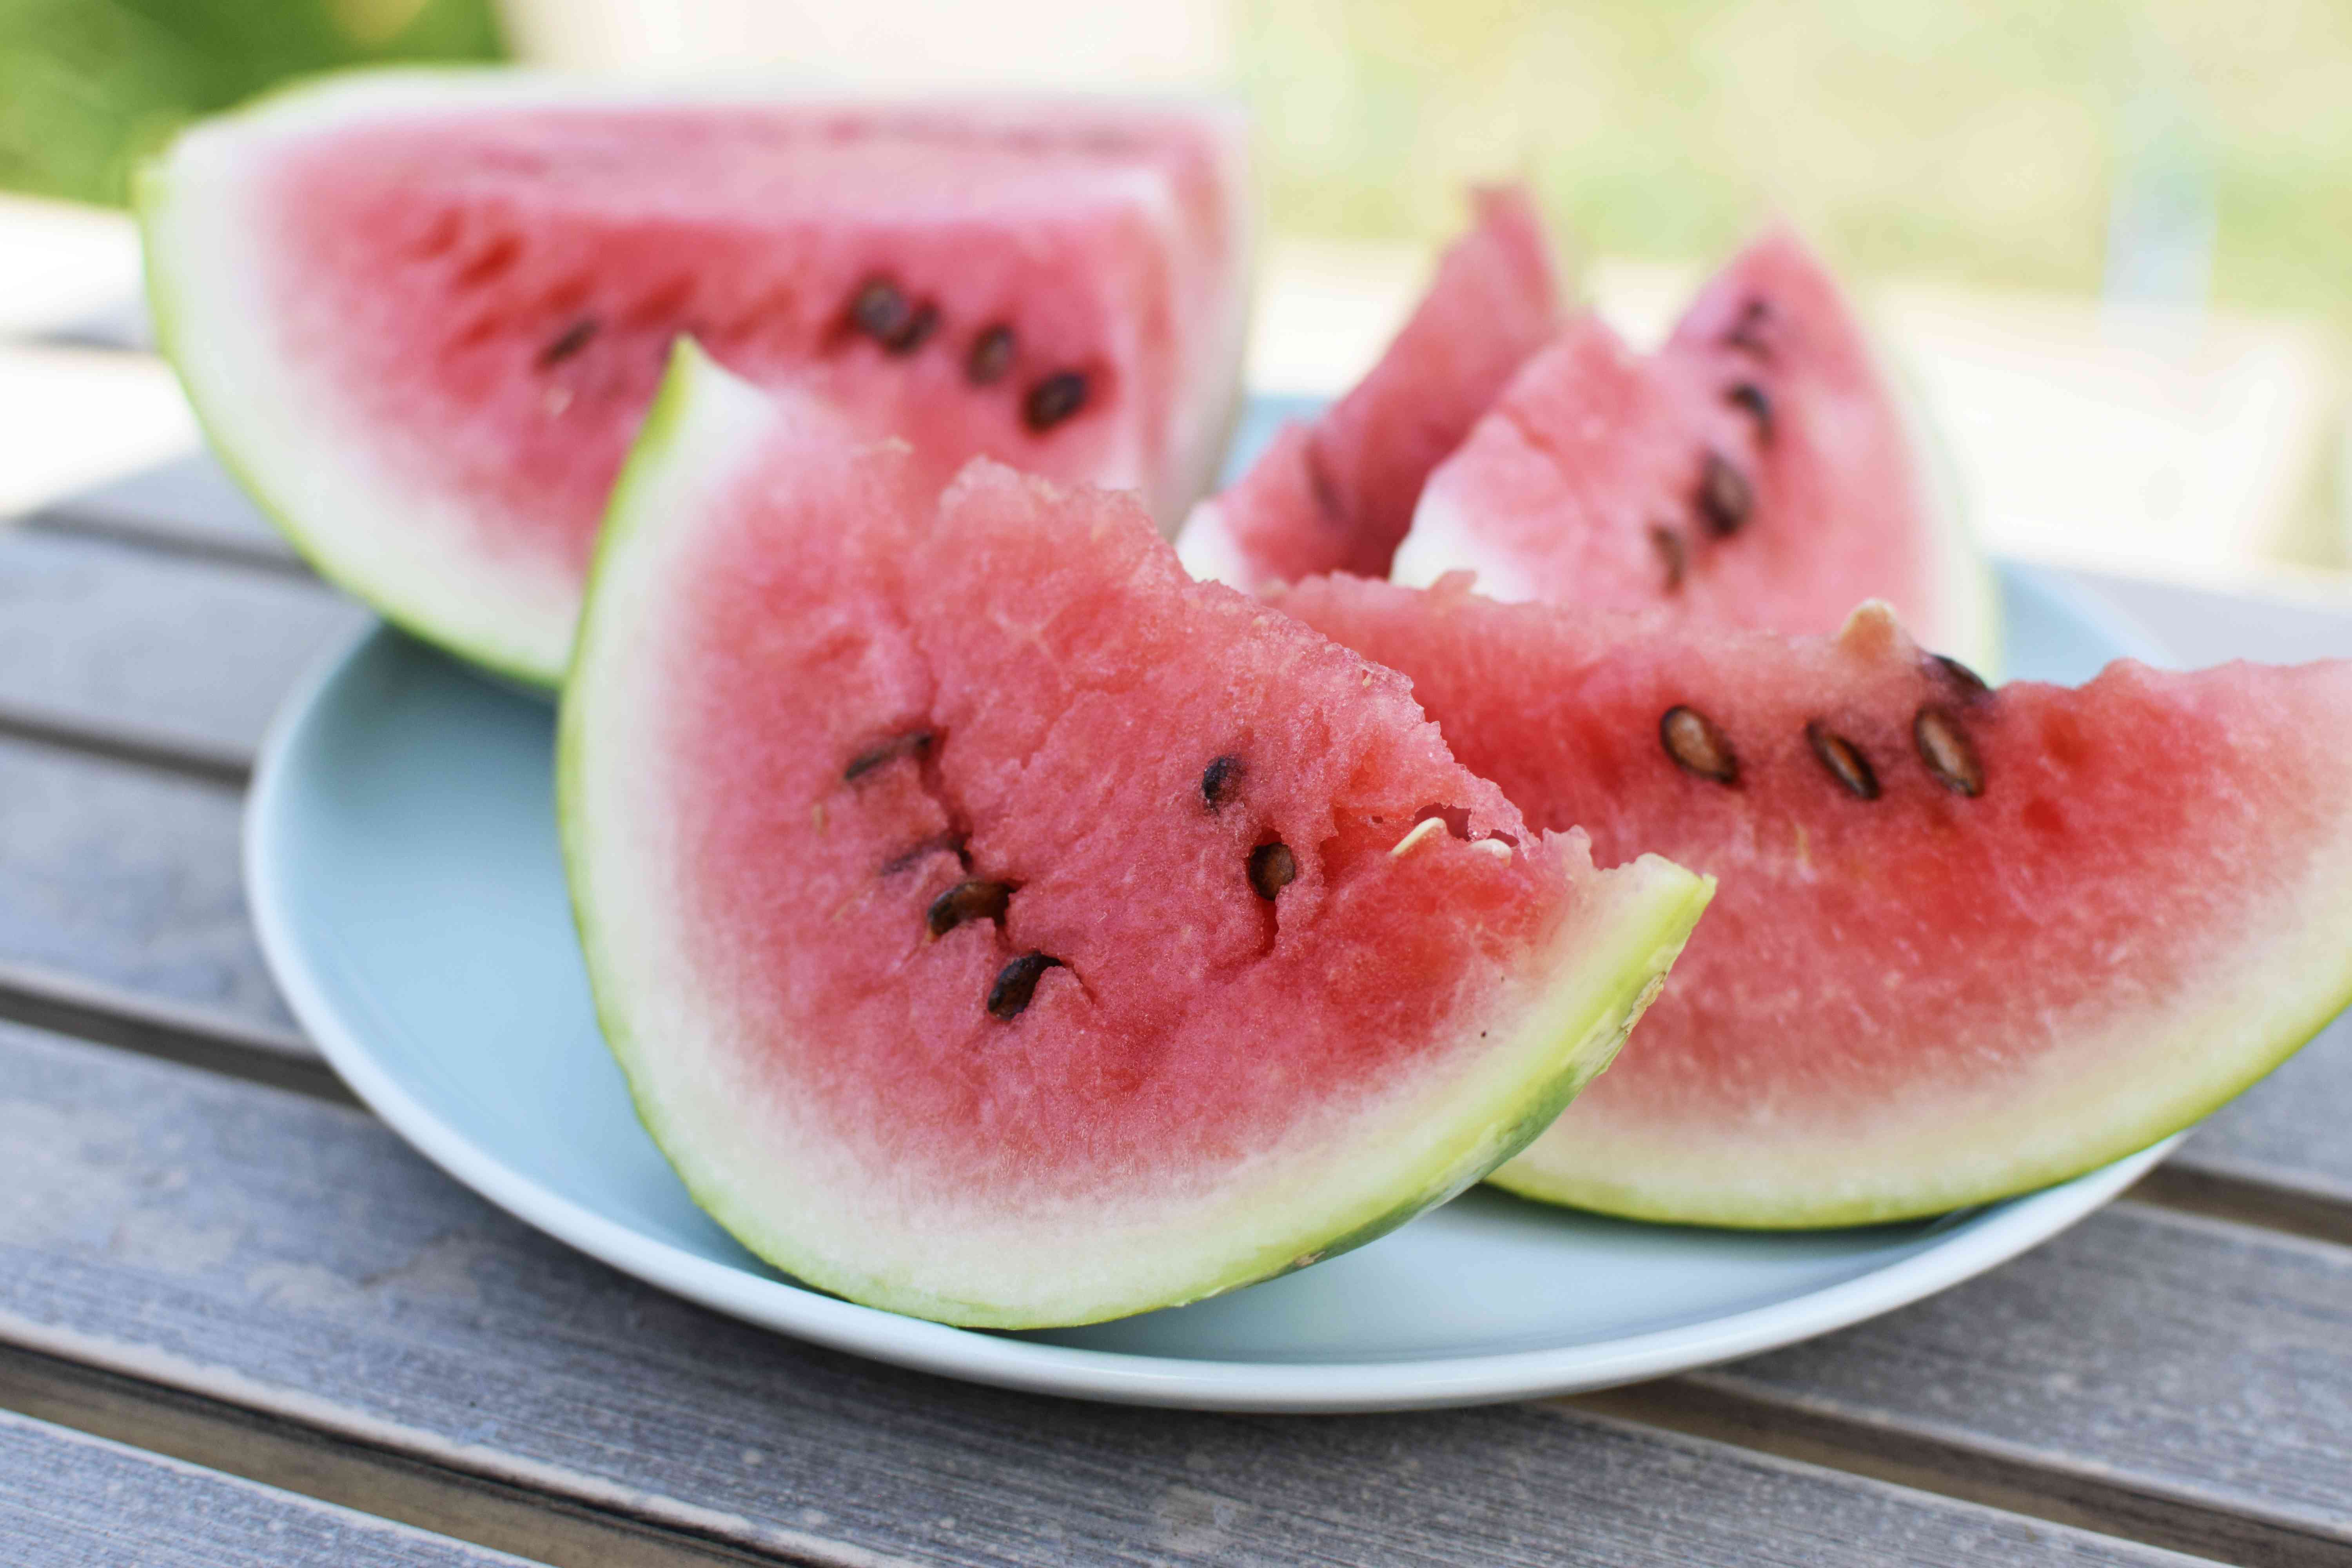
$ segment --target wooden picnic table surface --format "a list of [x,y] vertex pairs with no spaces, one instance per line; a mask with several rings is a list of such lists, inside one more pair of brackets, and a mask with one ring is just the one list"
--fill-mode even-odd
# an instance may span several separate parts
[[[2352,1563],[2352,1026],[2339,1025],[2210,1123],[2126,1199],[2006,1267],[1906,1310],[1787,1351],[1601,1394],[1459,1411],[1372,1416],[1244,1416],[1112,1407],[961,1384],[808,1346],[677,1300],[546,1238],[445,1176],[362,1110],[310,1048],[270,984],[239,889],[238,815],[262,727],[299,674],[367,621],[303,568],[200,456],[48,507],[0,533],[0,1562],[10,1564],[916,1563]],[[2078,574],[2189,661],[2352,654],[2352,614]]]

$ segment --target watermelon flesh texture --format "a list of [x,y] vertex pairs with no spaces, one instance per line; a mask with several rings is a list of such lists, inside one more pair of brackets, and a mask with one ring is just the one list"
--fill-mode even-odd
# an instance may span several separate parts
[[[2352,996],[2352,800],[2341,786],[2352,720],[2352,663],[2165,673],[2121,661],[2079,689],[2021,681],[1989,691],[1914,644],[1882,605],[1864,606],[1832,637],[1784,638],[1641,616],[1494,604],[1454,578],[1427,592],[1335,578],[1302,584],[1278,602],[1306,623],[1405,675],[1460,761],[1500,785],[1535,827],[1583,826],[1601,865],[1655,851],[1720,879],[1716,900],[1630,1049],[1552,1129],[1495,1179],[1527,1195],[1647,1219],[1744,1226],[1841,1226],[1930,1214],[2030,1189],[2105,1163],[2187,1125],[2269,1070]],[[1736,777],[1679,764],[1665,746],[1665,715],[1679,708],[1705,717]],[[1685,721],[1682,748],[1706,763],[1711,742]]]
[[814,387],[869,431],[907,437],[927,480],[943,483],[971,454],[988,453],[1050,475],[1136,487],[1171,525],[1213,473],[1234,398],[1247,247],[1238,130],[1230,113],[1097,102],[916,105],[686,100],[554,88],[538,79],[413,74],[339,80],[269,101],[184,136],[145,184],[150,263],[167,344],[222,452],[321,569],[421,634],[489,665],[544,684],[560,679],[595,530],[614,477],[681,332],[753,380]]
[[1932,449],[1913,428],[1830,272],[1790,232],[1775,228],[1750,245],[1701,290],[1660,351],[1647,357],[1630,349],[1596,314],[1583,313],[1515,379],[1461,447],[1432,475],[1392,571],[1395,581],[1423,586],[1456,569],[1475,572],[1481,591],[1503,601],[1537,600],[1617,610],[1661,608],[1703,622],[1795,634],[1828,634],[1864,598],[1889,602],[1923,642],[1988,671],[1999,664],[1990,582],[1927,463]]
[[1314,422],[1287,424],[1242,479],[1195,508],[1178,540],[1179,553],[1193,574],[1250,590],[1328,570],[1386,577],[1429,474],[1463,439],[1519,367],[1559,331],[1561,313],[1558,273],[1538,213],[1524,188],[1508,186],[1474,192],[1475,226],[1444,253],[1427,293],[1381,358],[1352,390]]
[[[1531,834],[1499,793],[1454,763],[1399,679],[1239,594],[1191,582],[1129,496],[1043,482],[979,461],[936,504],[901,448],[867,446],[796,393],[768,399],[687,352],[615,494],[561,721],[559,788],[568,868],[600,1014],[646,1121],[699,1201],[758,1253],[809,1282],[866,1303],[955,1322],[1014,1326],[1094,1321],[1228,1289],[1367,1239],[1461,1189],[1523,1144],[1613,1051],[1706,901],[1705,882],[1654,858],[1600,874],[1578,837]],[[1392,854],[1425,808],[1453,812],[1466,838],[1441,826]]]

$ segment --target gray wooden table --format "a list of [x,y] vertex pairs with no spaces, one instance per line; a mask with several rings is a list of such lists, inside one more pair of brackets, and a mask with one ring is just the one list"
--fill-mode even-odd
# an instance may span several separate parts
[[[1906,1310],[1805,1346],[1608,1394],[1462,1412],[1377,1417],[1251,1418],[1110,1408],[997,1392],[898,1371],[763,1333],[669,1298],[542,1238],[437,1173],[362,1110],[313,1054],[273,991],[247,921],[236,867],[240,798],[263,723],[298,673],[363,619],[298,565],[206,462],[194,458],[0,529],[0,1564],[1317,1562],[1337,1563],[2352,1563],[2352,1026],[2338,1026],[2209,1125],[2124,1202],[1999,1271]],[[2186,659],[2352,654],[2352,616],[2098,580],[2087,584],[2157,626]]]

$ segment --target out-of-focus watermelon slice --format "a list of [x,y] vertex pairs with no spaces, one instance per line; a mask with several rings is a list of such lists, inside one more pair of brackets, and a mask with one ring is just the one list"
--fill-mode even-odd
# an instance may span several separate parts
[[1425,585],[1452,570],[1472,570],[1486,595],[1615,609],[1667,608],[1697,621],[1798,634],[1828,634],[1864,598],[1890,602],[1922,642],[1988,671],[1998,668],[1996,608],[1985,566],[1969,542],[1951,494],[1829,272],[1790,232],[1776,229],[1751,245],[1705,288],[1656,355],[1638,355],[1589,311],[1516,378],[1462,447],[1432,475],[1392,572],[1397,582]]
[[1230,109],[1087,100],[878,102],[677,93],[512,73],[404,71],[339,78],[278,95],[186,132],[141,180],[140,199],[158,331],[221,455],[320,569],[419,635],[521,679],[551,684],[562,675],[593,538],[612,479],[681,332],[756,381],[813,385],[869,431],[904,435],[941,482],[975,452],[1047,474],[1138,488],[1171,528],[1213,476],[1229,423],[1244,321],[1248,239],[1240,121]]
[[1457,447],[1517,369],[1560,329],[1557,273],[1538,213],[1523,188],[1503,187],[1475,193],[1475,226],[1443,256],[1432,286],[1397,337],[1357,386],[1311,424],[1287,424],[1239,481],[1195,508],[1178,541],[1180,554],[1194,575],[1252,589],[1328,570],[1385,577],[1431,470]]
[[1929,1214],[2032,1188],[2109,1162],[2188,1125],[2273,1068],[2352,999],[2352,662],[2165,673],[2121,661],[2079,689],[2021,681],[1992,689],[1910,641],[1884,605],[1865,605],[1832,637],[1786,638],[1641,616],[1490,602],[1454,580],[1427,592],[1333,577],[1303,583],[1277,602],[1307,624],[1405,675],[1461,762],[1498,784],[1535,827],[1583,826],[1601,864],[1655,851],[1719,878],[1716,901],[1623,1058],[1496,1181],[1528,1195],[1643,1218],[1743,1226],[1842,1226]]
[[810,1282],[865,1302],[963,1323],[1075,1323],[1193,1299],[1300,1266],[1373,1237],[1457,1191],[1521,1146],[1614,1051],[1706,900],[1705,881],[1655,858],[1596,873],[1580,837],[1531,834],[1498,792],[1454,763],[1401,679],[1227,587],[1192,583],[1129,495],[1059,487],[978,462],[934,503],[896,445],[862,445],[805,396],[757,393],[686,349],[614,494],[561,718],[558,785],[568,870],[600,1016],[649,1127],[699,1201],[758,1253]]

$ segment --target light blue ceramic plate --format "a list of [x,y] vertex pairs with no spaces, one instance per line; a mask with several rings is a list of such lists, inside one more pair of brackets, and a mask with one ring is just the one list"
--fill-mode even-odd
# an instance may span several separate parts
[[[265,748],[247,828],[248,892],[270,963],[295,1012],[345,1079],[388,1122],[455,1176],[523,1219],[620,1268],[721,1310],[804,1338],[919,1368],[1029,1389],[1141,1403],[1267,1410],[1340,1410],[1457,1404],[1591,1389],[1738,1356],[1829,1331],[1914,1300],[2010,1258],[2091,1212],[2137,1177],[2168,1144],[2051,1190],[1927,1223],[1788,1236],[1681,1229],[1583,1217],[1480,1189],[1370,1246],[1303,1272],[1194,1306],[1077,1330],[1013,1335],[961,1331],[856,1306],[803,1288],[755,1259],[695,1206],[640,1125],[598,1033],[568,910],[551,805],[551,710],[382,628],[330,661],[290,702]],[[2024,567],[2001,573],[2012,673],[2078,680],[2117,653],[2150,651],[2135,630]]]

